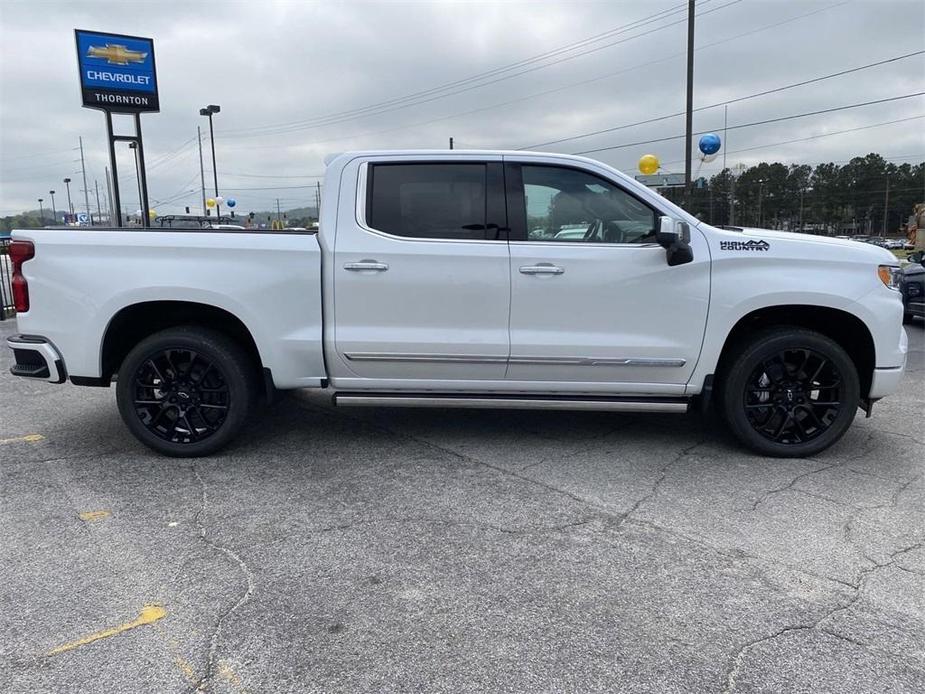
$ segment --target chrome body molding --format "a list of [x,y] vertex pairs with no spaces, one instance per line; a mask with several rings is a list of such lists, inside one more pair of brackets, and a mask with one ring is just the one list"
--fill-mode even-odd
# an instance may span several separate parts
[[350,361],[379,361],[469,364],[504,363],[523,365],[592,366],[672,367],[677,369],[686,365],[686,359],[660,358],[607,358],[585,357],[541,357],[517,356],[507,357],[483,355],[443,355],[407,353],[354,352],[343,355]]
[[467,364],[471,363],[482,364],[505,364],[509,359],[504,356],[474,355],[442,355],[405,353],[353,352],[344,355],[349,361],[371,361],[410,362],[439,363],[454,363]]

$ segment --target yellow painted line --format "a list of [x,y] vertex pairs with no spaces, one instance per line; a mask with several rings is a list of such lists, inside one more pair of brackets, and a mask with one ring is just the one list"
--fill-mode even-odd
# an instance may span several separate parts
[[112,628],[99,631],[72,642],[56,647],[46,655],[50,656],[72,650],[99,640],[104,639],[147,624],[151,624],[166,616],[166,610],[158,604],[147,604],[141,611],[138,617],[133,620]]
[[23,436],[10,438],[0,439],[0,445],[3,445],[15,443],[32,443],[44,440],[44,436],[40,434],[31,434]]
[[82,521],[91,522],[104,519],[110,516],[112,512],[105,510],[99,510],[95,511],[87,511],[79,513],[78,516]]

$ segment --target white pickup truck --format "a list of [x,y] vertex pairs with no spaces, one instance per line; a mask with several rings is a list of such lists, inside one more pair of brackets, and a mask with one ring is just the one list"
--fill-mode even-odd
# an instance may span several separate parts
[[242,431],[260,396],[291,388],[331,389],[336,405],[569,409],[683,413],[693,406],[716,408],[743,444],[765,456],[813,455],[842,437],[857,412],[898,388],[907,352],[897,261],[888,251],[868,244],[765,230],[725,230],[708,226],[620,172],[593,160],[560,154],[459,151],[348,152],[327,161],[319,232],[195,230],[15,230],[11,251],[19,335],[7,339],[15,355],[14,375],[105,388],[115,380],[119,412],[134,436],[168,456],[201,456],[216,451]]

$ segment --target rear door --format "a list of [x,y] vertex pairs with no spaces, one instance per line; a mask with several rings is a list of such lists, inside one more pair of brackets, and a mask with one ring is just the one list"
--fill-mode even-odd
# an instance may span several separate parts
[[375,159],[359,164],[356,213],[337,221],[334,269],[335,342],[337,353],[351,374],[360,379],[455,381],[504,379],[509,349],[508,326],[510,302],[510,281],[501,157],[468,157],[464,155],[447,159],[397,160]]
[[576,390],[603,385],[612,392],[682,394],[699,356],[706,320],[709,297],[709,256],[702,235],[693,231],[694,262],[673,267],[667,265],[665,249],[654,242],[660,212],[618,183],[598,173],[568,165],[525,161],[506,164],[509,207],[512,292],[511,319],[511,351],[508,380],[542,382],[550,389],[572,388]]

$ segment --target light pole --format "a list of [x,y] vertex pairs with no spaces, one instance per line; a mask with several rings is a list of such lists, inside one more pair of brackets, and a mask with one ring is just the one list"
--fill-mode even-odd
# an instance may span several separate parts
[[[139,209],[143,209],[143,204],[141,180],[140,173],[138,155],[138,149],[136,140],[129,143],[129,148],[133,150],[135,159],[136,173],[136,178],[138,185],[139,205]],[[144,227],[144,220],[141,220]],[[143,210],[141,214],[145,214]]]
[[44,226],[44,212],[42,202],[43,204],[43,198],[38,198],[38,200],[40,208],[40,226]]
[[49,193],[51,197],[52,209],[52,224],[56,224],[56,214],[55,203],[54,199],[55,191],[50,189]]
[[66,185],[68,204],[69,214],[73,215],[73,208],[69,188],[69,184],[72,180],[69,178],[64,178],[63,181]]
[[209,121],[211,148],[213,168],[214,188],[216,199],[216,218],[220,220],[220,205],[218,202],[219,191],[217,177],[216,159],[214,138],[213,121],[213,115],[220,112],[220,105],[211,104],[206,107],[200,109],[200,115],[208,117]]

